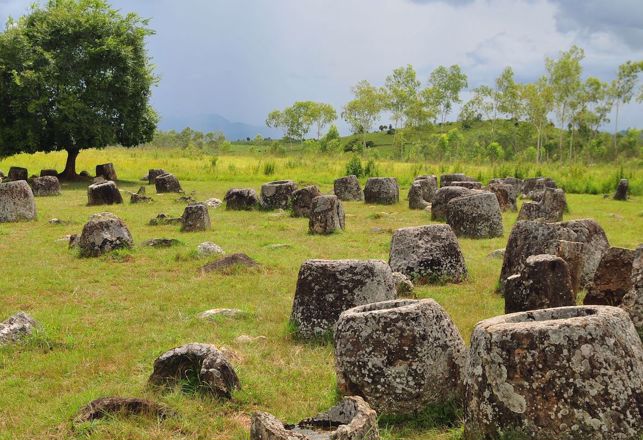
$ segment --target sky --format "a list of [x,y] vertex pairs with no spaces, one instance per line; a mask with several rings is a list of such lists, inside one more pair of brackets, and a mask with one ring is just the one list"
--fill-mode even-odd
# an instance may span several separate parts
[[[468,76],[470,88],[491,83],[506,66],[511,66],[520,82],[533,81],[545,73],[544,60],[575,44],[585,49],[583,77],[594,76],[610,81],[615,75],[618,65],[626,61],[643,59],[643,0],[241,0],[111,0],[112,5],[124,12],[135,12],[149,20],[157,35],[149,38],[148,47],[161,79],[153,94],[153,104],[165,122],[180,117],[183,121],[209,114],[218,114],[230,120],[262,125],[269,111],[287,106],[298,100],[311,100],[331,103],[338,111],[351,97],[351,86],[363,79],[382,86],[386,76],[396,67],[412,64],[424,84],[433,69],[439,65],[459,64]],[[0,0],[0,21],[24,14],[34,0]],[[619,126],[643,128],[643,104],[630,104],[622,110]],[[455,111],[449,119],[458,117]]]

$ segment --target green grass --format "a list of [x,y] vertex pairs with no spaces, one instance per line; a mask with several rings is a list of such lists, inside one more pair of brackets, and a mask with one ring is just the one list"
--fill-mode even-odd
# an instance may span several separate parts
[[[361,203],[345,203],[347,231],[329,236],[309,236],[306,220],[268,212],[227,212],[222,208],[210,211],[213,228],[208,232],[181,234],[176,226],[147,226],[148,221],[161,212],[178,217],[185,206],[174,201],[176,195],[157,195],[148,187],[155,203],[106,207],[86,207],[86,185],[63,185],[63,196],[37,199],[38,221],[0,225],[0,320],[22,309],[42,324],[42,330],[19,345],[0,348],[0,439],[248,439],[249,413],[263,409],[290,423],[329,408],[337,400],[332,347],[328,344],[309,344],[292,339],[288,322],[299,266],[308,258],[387,258],[392,230],[401,227],[430,223],[427,213],[408,210],[405,202],[392,206],[372,206]],[[296,156],[263,158],[253,155],[221,156],[213,169],[210,157],[189,158],[174,151],[112,149],[80,153],[80,168],[93,170],[94,164],[112,160],[121,178],[120,189],[135,191],[147,169],[160,166],[181,176],[184,188],[198,199],[222,198],[228,188],[238,186],[260,187],[263,181],[291,177],[301,183],[317,182],[324,193],[330,191],[332,179],[341,176],[346,158]],[[190,342],[205,342],[228,348],[236,354],[232,361],[244,387],[225,403],[200,395],[155,391],[145,385],[155,358],[166,350]],[[460,240],[470,273],[467,282],[417,288],[418,297],[436,299],[452,317],[466,341],[477,321],[503,313],[503,300],[494,292],[502,261],[486,257],[491,251],[504,246],[516,213],[506,213],[504,237],[488,240]],[[621,203],[595,195],[568,195],[571,210],[566,219],[594,217],[605,229],[612,245],[635,247],[643,236],[643,199],[639,196]],[[78,233],[91,213],[112,211],[126,221],[138,246],[131,251],[94,259],[81,259],[58,239],[67,234]],[[95,398],[114,395],[147,397],[170,405],[179,415],[163,422],[142,418],[106,420],[93,425],[91,430],[71,431],[71,420],[78,409]],[[258,269],[203,275],[197,269],[213,258],[197,259],[192,251],[203,241],[214,241],[229,253],[244,252],[263,265]],[[382,432],[386,439],[456,439],[461,429],[430,425],[436,415],[427,415],[428,423],[387,423]],[[31,170],[62,166],[63,154],[12,157],[0,163],[5,172],[8,164],[27,165]],[[252,314],[249,318],[202,321],[195,315],[215,307],[239,308]],[[422,164],[382,162],[383,174],[400,176],[405,196],[412,173]],[[146,240],[157,237],[178,238],[183,245],[160,249],[139,246]],[[240,345],[234,338],[241,335],[266,336],[267,340]],[[275,175],[263,176],[264,163],[275,163]],[[47,223],[53,216],[72,223],[60,225]],[[440,166],[425,165],[437,173]]]

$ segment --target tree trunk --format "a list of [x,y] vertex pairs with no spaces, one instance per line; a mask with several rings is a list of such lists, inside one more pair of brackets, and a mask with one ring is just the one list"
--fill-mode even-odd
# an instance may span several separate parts
[[74,180],[79,176],[76,172],[76,160],[79,154],[80,150],[78,149],[71,148],[66,150],[68,155],[67,156],[65,167],[64,171],[57,176],[60,178],[66,180]]
[[618,128],[619,108],[619,101],[618,103],[617,101],[616,106],[615,125],[613,137],[613,145],[615,153],[615,158],[618,154],[618,149],[617,140]]

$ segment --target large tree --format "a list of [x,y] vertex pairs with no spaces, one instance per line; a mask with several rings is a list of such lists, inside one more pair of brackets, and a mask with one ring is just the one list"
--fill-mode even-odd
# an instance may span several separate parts
[[[643,71],[643,61],[636,62],[629,61],[619,66],[617,77],[612,81],[609,92],[615,107],[615,122],[613,138],[614,148],[617,148],[617,138],[619,113],[622,106],[630,102],[634,95],[634,91],[638,80],[639,73]],[[641,94],[638,98],[639,101],[643,100],[643,89],[642,87]]]
[[353,133],[362,135],[362,140],[365,147],[366,144],[366,135],[372,128],[375,121],[379,116],[383,109],[385,100],[385,92],[373,86],[367,81],[363,80],[353,87],[352,91],[355,97],[345,105],[342,113],[342,117],[351,127]]
[[436,107],[443,123],[444,123],[454,104],[460,103],[460,92],[468,86],[466,74],[463,73],[458,65],[453,65],[448,68],[443,66],[439,66],[430,74],[429,81],[429,87],[426,95],[432,103],[432,107]]
[[337,113],[331,105],[327,104],[310,101],[298,101],[281,111],[277,110],[270,112],[265,122],[268,127],[279,128],[283,130],[286,137],[299,141],[303,140],[314,124],[317,131],[317,139],[319,139],[323,128],[337,119]]
[[537,162],[540,162],[542,157],[543,135],[545,128],[549,122],[548,115],[553,110],[553,92],[551,87],[548,82],[546,77],[541,77],[534,83],[526,84],[519,87],[519,96],[522,102],[520,106],[528,123],[532,125],[536,131],[537,137]]
[[419,91],[421,84],[416,77],[416,72],[410,64],[405,67],[401,67],[394,69],[393,73],[386,78],[385,83],[386,110],[390,111],[393,119],[395,128],[406,125],[407,121],[415,115],[417,110],[413,107],[417,105]]
[[4,32],[0,33],[0,153],[6,155],[22,152],[51,151],[65,150],[68,154],[66,165],[61,177],[70,179],[76,177],[75,163],[80,150],[118,144],[128,147],[151,141],[158,118],[149,104],[151,88],[157,80],[145,47],[145,38],[153,33],[148,27],[148,22],[135,14],[122,15],[103,0],[50,0],[43,6],[34,5],[28,14],[17,20],[9,20]]
[[[546,67],[548,74],[548,81],[553,91],[554,103],[554,110],[559,123],[560,133],[559,140],[560,158],[562,161],[563,143],[563,134],[565,130],[574,119],[575,113],[578,109],[577,100],[577,94],[582,87],[581,76],[582,70],[581,61],[584,57],[584,50],[576,46],[572,46],[567,52],[561,52],[558,59],[546,58]],[[570,160],[571,158],[572,139],[570,137]]]

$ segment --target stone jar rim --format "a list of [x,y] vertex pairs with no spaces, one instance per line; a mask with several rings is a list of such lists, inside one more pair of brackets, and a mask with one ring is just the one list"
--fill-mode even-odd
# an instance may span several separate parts
[[367,304],[355,307],[344,312],[342,315],[355,315],[378,314],[386,314],[392,311],[398,312],[411,311],[423,304],[428,304],[435,303],[435,301],[431,299],[423,299],[419,300],[411,299],[397,299]]
[[570,306],[568,307],[563,307],[544,309],[513,313],[492,318],[479,322],[475,327],[491,333],[496,331],[515,330],[531,330],[535,331],[544,328],[562,328],[586,326],[589,320],[590,321],[600,325],[601,322],[609,322],[622,317],[627,318],[626,312],[619,308],[608,306]]

